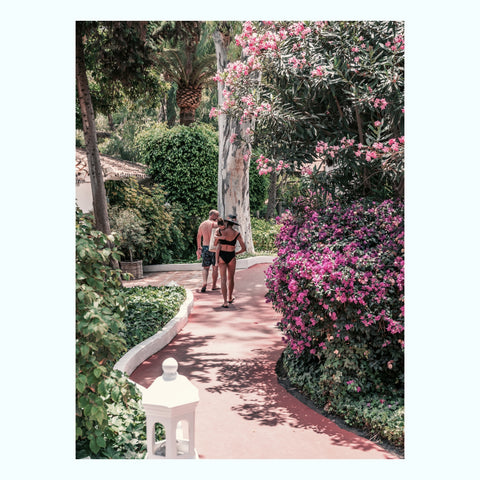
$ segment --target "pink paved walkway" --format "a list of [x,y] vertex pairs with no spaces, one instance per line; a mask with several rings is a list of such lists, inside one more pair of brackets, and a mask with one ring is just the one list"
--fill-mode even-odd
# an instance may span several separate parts
[[[168,346],[148,359],[132,373],[131,379],[147,388],[162,371],[161,365],[164,359],[173,357],[179,362],[179,373],[186,376],[199,390],[200,401],[197,408],[196,425],[196,449],[201,459],[387,459],[397,457],[364,438],[342,429],[333,422],[306,406],[286,391],[277,381],[275,365],[284,347],[280,332],[275,326],[278,316],[264,298],[265,290],[264,275],[267,265],[262,264],[237,272],[235,293],[237,298],[229,309],[221,308],[222,300],[220,291],[201,293],[193,285],[201,285],[201,272],[183,272],[178,282],[193,290],[195,303],[187,325]],[[148,274],[143,280],[129,283],[162,285],[162,274]],[[168,280],[175,279],[170,273]]]

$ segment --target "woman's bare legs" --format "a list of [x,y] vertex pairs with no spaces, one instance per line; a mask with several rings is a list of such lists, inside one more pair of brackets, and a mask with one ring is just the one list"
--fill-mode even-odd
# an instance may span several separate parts
[[233,300],[234,280],[234,279],[236,267],[236,258],[234,258],[227,264],[228,276],[228,301],[230,304]]
[[218,267],[219,266],[221,281],[221,290],[224,301],[223,307],[228,307],[228,304],[233,302],[234,279],[236,267],[236,258],[234,258],[227,264],[220,258]]
[[228,306],[227,297],[227,264],[221,259],[220,258],[218,266],[220,271],[221,290],[224,301],[223,307],[227,307]]

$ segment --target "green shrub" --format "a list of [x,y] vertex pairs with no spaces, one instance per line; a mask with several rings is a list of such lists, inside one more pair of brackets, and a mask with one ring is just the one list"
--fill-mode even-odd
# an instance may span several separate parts
[[126,142],[124,137],[118,135],[120,134],[115,132],[109,137],[98,143],[99,153],[110,156],[124,160],[135,162],[137,161],[136,154],[132,144],[130,142]]
[[276,224],[276,222],[272,220],[267,220],[254,217],[251,217],[252,238],[256,252],[276,252],[275,240],[280,230],[280,226]]
[[265,175],[259,175],[256,162],[251,159],[249,169],[249,190],[250,210],[252,215],[263,216],[266,212],[267,207],[266,202],[268,195],[269,176]]
[[170,203],[177,203],[183,206],[187,213],[198,218],[206,218],[210,209],[214,207],[217,203],[218,159],[218,139],[217,134],[210,125],[195,123],[189,126],[176,126],[170,129],[163,125],[156,125],[139,133],[136,138],[136,143],[141,160],[149,166],[149,173],[155,182],[161,184],[165,190],[167,199]]
[[125,258],[124,260],[132,262],[140,259],[136,254],[144,247],[147,242],[145,235],[145,220],[140,217],[133,209],[122,209],[119,207],[113,207],[109,212],[110,223],[112,230],[119,234],[118,245]]
[[139,185],[137,181],[133,179],[120,182],[106,182],[106,188],[109,201],[112,208],[116,207],[133,211],[142,219],[145,227],[145,236],[147,240],[138,250],[138,254],[145,264],[170,263],[175,258],[179,258],[196,250],[192,244],[192,240],[181,231],[188,231],[189,221],[180,205],[172,205],[166,202],[164,189],[157,185],[150,187]]
[[[114,363],[126,350],[126,344],[121,334],[124,329],[123,318],[125,307],[125,301],[121,291],[121,271],[110,268],[110,262],[114,259],[118,261],[120,256],[116,247],[112,246],[113,236],[107,236],[93,228],[93,216],[84,215],[77,208],[76,219],[76,454],[77,458],[91,457],[96,458],[115,456],[118,448],[126,456],[138,456],[145,448],[139,428],[144,430],[144,420],[139,424],[143,414],[139,409],[139,392],[122,372],[112,370]],[[119,411],[121,414],[122,432],[117,427]]]
[[175,316],[186,297],[186,292],[183,286],[166,286],[156,287],[150,286],[142,287],[138,286],[124,289],[126,301],[126,311],[125,320],[126,330],[124,334],[127,345],[129,349],[155,334],[162,328]]
[[336,415],[344,419],[345,423],[352,427],[361,429],[369,434],[373,439],[381,439],[399,448],[404,448],[404,403],[403,396],[397,393],[379,395],[373,392],[366,395],[360,395],[354,391],[345,391],[332,397],[319,387],[323,371],[322,365],[318,358],[304,352],[297,356],[289,347],[283,352],[281,361],[283,369],[289,381],[318,407],[328,413]]

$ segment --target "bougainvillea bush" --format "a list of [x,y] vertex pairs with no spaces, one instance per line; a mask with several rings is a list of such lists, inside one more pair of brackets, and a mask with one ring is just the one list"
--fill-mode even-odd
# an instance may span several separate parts
[[[277,238],[278,256],[267,272],[267,299],[283,315],[279,325],[287,346],[284,356],[284,366],[293,375],[292,381],[306,390],[315,402],[330,411],[340,414],[351,424],[372,429],[397,445],[403,444],[404,332],[404,226],[403,205],[400,200],[386,200],[382,202],[361,200],[347,206],[332,202],[323,207],[312,207],[312,198],[298,200],[292,211],[284,214],[280,220],[282,227]],[[399,417],[387,435],[380,430],[394,417]],[[367,418],[375,409],[381,412],[374,420]],[[377,419],[385,414],[384,422]]]

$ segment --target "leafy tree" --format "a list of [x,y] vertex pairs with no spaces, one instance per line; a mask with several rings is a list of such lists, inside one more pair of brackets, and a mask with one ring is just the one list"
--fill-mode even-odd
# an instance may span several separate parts
[[157,107],[159,100],[167,90],[165,83],[158,72],[154,67],[153,57],[157,47],[151,37],[151,32],[155,25],[150,22],[116,22],[87,22],[89,26],[88,33],[84,39],[86,65],[89,74],[92,97],[96,113],[111,114],[124,104],[126,100],[141,100],[144,106]]
[[[403,50],[404,46],[403,23],[397,22],[245,22],[237,42],[244,47],[247,59],[231,64],[218,76],[228,94],[219,113],[226,113],[242,120],[255,119],[254,145],[264,152],[258,165],[261,175],[276,171],[294,172],[302,170],[309,177],[308,187],[322,189],[326,193],[354,198],[363,196],[384,197],[403,195]],[[252,142],[252,131],[245,142]],[[314,168],[307,166],[315,161]],[[259,71],[262,79],[258,84]]]
[[151,52],[146,41],[147,33],[147,22],[91,22],[79,21],[76,26],[76,78],[78,94],[78,99],[80,107],[92,188],[93,208],[97,229],[109,235],[110,231],[105,190],[97,143],[97,133],[95,123],[95,116],[89,80],[87,74],[87,58],[96,65],[97,71],[101,73],[106,80],[100,84],[122,85],[126,90],[134,95],[138,93],[140,88],[147,86],[148,71],[147,67]]

